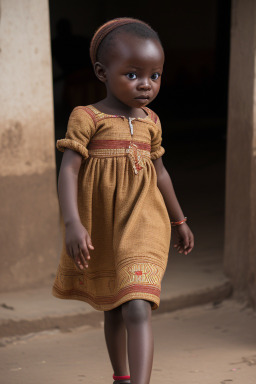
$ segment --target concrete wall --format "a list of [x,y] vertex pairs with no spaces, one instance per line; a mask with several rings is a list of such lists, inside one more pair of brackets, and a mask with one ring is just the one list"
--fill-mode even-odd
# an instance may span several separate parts
[[256,204],[256,92],[255,86],[256,52],[256,0],[233,0],[232,7],[231,46],[229,98],[228,131],[226,193],[225,253],[224,260],[225,271],[230,277],[237,293],[244,293],[255,306],[256,304]]
[[51,69],[51,60],[49,30],[49,13],[47,0],[1,0],[1,18],[0,31],[1,35],[0,70],[0,190],[0,258],[1,262],[0,275],[0,292],[38,284],[54,273],[58,257],[59,225],[56,186],[54,148],[53,103]]

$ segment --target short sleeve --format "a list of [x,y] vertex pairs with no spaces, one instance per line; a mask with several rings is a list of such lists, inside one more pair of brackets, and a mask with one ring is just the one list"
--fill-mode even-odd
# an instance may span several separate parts
[[70,149],[77,152],[85,159],[89,157],[88,153],[87,146],[91,138],[95,132],[95,126],[94,122],[91,117],[86,111],[83,107],[76,107],[72,112],[69,118],[67,130],[66,134],[64,139],[58,140],[56,144],[57,149],[63,153],[65,149]]
[[150,153],[151,160],[155,160],[160,157],[165,153],[165,149],[161,146],[162,140],[162,130],[160,121],[157,115],[155,124],[156,130],[155,128],[153,136],[151,139],[151,155]]

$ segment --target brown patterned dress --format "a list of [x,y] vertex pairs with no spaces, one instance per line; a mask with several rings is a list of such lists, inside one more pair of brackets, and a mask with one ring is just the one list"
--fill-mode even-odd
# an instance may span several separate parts
[[81,221],[91,237],[94,250],[90,251],[91,258],[88,269],[82,271],[77,268],[71,258],[67,255],[64,243],[56,278],[53,287],[53,295],[59,298],[83,300],[99,310],[110,310],[132,299],[144,299],[152,302],[152,309],[157,309],[160,301],[161,282],[166,268],[170,243],[171,227],[168,213],[161,193],[157,185],[157,176],[152,160],[161,157],[165,150],[161,145],[162,137],[161,125],[158,116],[148,108],[143,108],[147,116],[143,118],[128,119],[122,116],[104,114],[91,105],[84,107],[76,107],[71,114],[65,139],[57,141],[57,147],[61,152],[68,148],[78,152],[83,158],[78,179],[78,207]]

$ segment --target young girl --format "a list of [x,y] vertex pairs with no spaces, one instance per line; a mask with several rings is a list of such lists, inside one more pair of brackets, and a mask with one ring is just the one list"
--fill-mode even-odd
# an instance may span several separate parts
[[[193,235],[186,223],[186,219],[177,201],[170,177],[163,164],[161,157],[165,151],[161,144],[161,126],[158,116],[146,106],[156,97],[159,91],[164,62],[164,52],[157,33],[147,24],[137,19],[121,18],[109,21],[97,30],[91,42],[90,53],[96,76],[106,87],[106,98],[92,105],[76,107],[71,114],[65,139],[57,141],[58,150],[64,151],[60,172],[58,188],[60,204],[65,227],[65,239],[61,259],[52,293],[59,298],[84,300],[98,310],[104,311],[104,328],[107,347],[114,373],[114,383],[149,384],[153,357],[153,339],[151,325],[151,311],[158,308],[160,300],[161,281],[165,272],[170,244],[171,223],[174,227],[175,247],[181,253],[189,254],[193,247]],[[126,362],[127,350],[128,354],[129,371]]]

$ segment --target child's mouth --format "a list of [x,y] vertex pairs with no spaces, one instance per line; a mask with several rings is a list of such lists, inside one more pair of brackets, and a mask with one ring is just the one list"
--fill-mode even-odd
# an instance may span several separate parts
[[137,100],[149,100],[149,96],[142,95],[135,98]]

